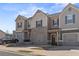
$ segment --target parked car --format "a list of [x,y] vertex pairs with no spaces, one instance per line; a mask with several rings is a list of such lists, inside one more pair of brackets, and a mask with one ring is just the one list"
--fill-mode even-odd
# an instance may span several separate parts
[[12,43],[16,43],[20,40],[16,39],[11,39],[13,40],[3,40],[2,43],[5,44]]

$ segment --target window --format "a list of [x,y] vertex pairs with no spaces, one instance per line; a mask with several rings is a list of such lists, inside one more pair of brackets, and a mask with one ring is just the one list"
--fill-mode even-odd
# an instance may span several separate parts
[[29,21],[28,23],[28,27],[30,27]]
[[55,19],[54,21],[53,19],[53,26],[59,26],[59,19]]
[[75,15],[73,14],[74,15],[69,15],[65,16],[65,24],[71,23],[75,23]]
[[17,23],[17,28],[21,28],[22,27],[22,23]]
[[30,24],[28,24],[28,27],[30,27]]
[[19,23],[17,23],[17,29],[19,27]]
[[38,21],[36,21],[36,27],[42,27],[42,20]]

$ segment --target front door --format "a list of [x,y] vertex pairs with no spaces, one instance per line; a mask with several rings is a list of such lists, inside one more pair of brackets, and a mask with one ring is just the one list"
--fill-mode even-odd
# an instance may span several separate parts
[[53,45],[57,45],[56,38],[56,36],[54,35],[52,35],[52,40],[51,44]]

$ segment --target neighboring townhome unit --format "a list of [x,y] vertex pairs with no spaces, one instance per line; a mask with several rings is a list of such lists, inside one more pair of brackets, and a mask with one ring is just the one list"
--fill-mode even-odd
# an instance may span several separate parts
[[39,10],[37,10],[35,14],[33,16],[31,20],[31,42],[34,44],[48,44],[48,32],[47,34],[48,28],[48,19],[47,15],[43,12]]
[[68,4],[64,9],[59,16],[59,27],[61,28],[62,38],[62,45],[71,45],[74,46],[72,45],[76,46],[74,45],[79,45],[79,9],[77,9],[74,5],[70,4]]
[[0,31],[0,42],[4,40],[12,40],[12,34],[7,33],[2,31],[1,29]]
[[60,34],[59,21],[59,14],[61,13],[58,13],[54,14],[48,15],[49,20],[48,21],[48,36],[49,44],[54,45],[59,45],[60,38]]
[[18,39],[20,44],[21,43],[22,43],[28,40],[29,40],[28,31],[27,30],[28,22],[26,17],[19,15],[16,19],[16,31],[13,32],[14,39]]

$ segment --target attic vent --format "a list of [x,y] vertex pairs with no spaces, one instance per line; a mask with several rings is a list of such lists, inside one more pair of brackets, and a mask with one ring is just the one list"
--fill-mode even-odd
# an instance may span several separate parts
[[68,10],[71,11],[71,7],[69,7]]

